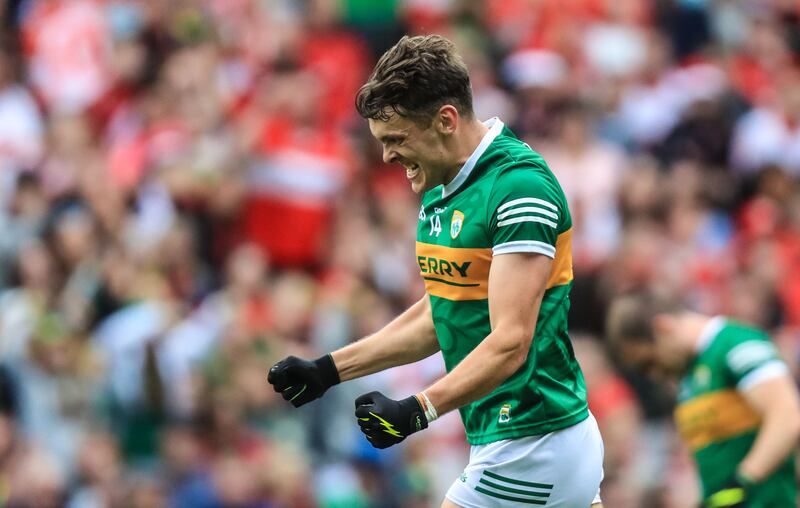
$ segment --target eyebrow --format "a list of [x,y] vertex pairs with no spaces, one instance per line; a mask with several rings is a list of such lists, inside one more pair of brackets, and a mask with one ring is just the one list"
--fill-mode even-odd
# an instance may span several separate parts
[[405,136],[401,134],[389,134],[381,136],[378,139],[380,142],[385,143],[402,139]]

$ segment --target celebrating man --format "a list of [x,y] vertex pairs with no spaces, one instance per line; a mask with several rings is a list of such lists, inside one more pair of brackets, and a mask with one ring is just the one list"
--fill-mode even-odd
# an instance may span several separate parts
[[468,72],[451,42],[440,36],[405,37],[381,57],[367,83],[358,92],[356,105],[375,138],[382,142],[384,161],[403,165],[413,190],[423,196],[418,218],[416,254],[427,295],[378,332],[312,362],[290,357],[276,364],[269,372],[269,383],[296,407],[314,400],[336,383],[423,359],[441,349],[448,373],[426,390],[398,401],[374,391],[355,399],[357,423],[373,446],[384,449],[429,426],[439,415],[459,409],[471,448],[470,463],[448,491],[442,507],[478,508],[535,505],[563,508],[583,508],[599,502],[603,447],[596,423],[587,408],[585,383],[567,334],[568,298],[572,283],[571,215],[559,184],[541,156],[520,140],[497,117],[482,123],[474,116]]

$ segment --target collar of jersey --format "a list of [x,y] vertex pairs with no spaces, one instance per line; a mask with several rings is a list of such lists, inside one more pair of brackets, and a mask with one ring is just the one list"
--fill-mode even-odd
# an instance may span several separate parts
[[442,198],[446,197],[452,194],[460,188],[468,178],[472,172],[477,162],[489,146],[500,133],[505,125],[498,117],[494,117],[482,123],[490,129],[483,137],[479,144],[464,164],[457,174],[454,179],[444,186],[442,190]]
[[696,345],[696,350],[697,354],[703,353],[710,345],[725,325],[726,319],[722,316],[713,316],[704,327],[700,334],[699,339]]

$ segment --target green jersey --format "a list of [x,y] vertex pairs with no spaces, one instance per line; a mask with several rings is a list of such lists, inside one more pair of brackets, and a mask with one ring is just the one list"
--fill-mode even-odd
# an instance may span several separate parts
[[[678,406],[675,413],[677,427],[683,439],[692,452],[696,461],[705,497],[718,490],[735,472],[739,464],[751,448],[760,424],[760,416],[740,393],[761,382],[776,376],[787,375],[788,370],[767,335],[759,330],[716,316],[707,325],[700,339],[697,355],[680,385]],[[789,458],[770,476],[750,493],[748,508],[786,508],[796,506],[796,491],[793,459]]]
[[493,256],[518,252],[538,253],[554,259],[541,304],[531,347],[525,364],[490,394],[459,409],[471,445],[546,433],[576,424],[588,416],[585,384],[567,332],[567,318],[572,280],[571,217],[563,191],[542,157],[521,141],[498,119],[487,121],[488,132],[454,179],[446,185],[435,187],[424,194],[419,215],[416,251],[418,264],[431,302],[434,324],[447,370],[453,370],[491,331],[488,302],[488,279]]

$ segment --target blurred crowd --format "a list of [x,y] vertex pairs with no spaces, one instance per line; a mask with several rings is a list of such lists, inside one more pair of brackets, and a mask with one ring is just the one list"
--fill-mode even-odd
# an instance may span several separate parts
[[345,508],[435,507],[468,460],[462,425],[454,413],[399,446],[377,453],[359,434],[352,415],[354,397],[375,388],[401,398],[425,386],[444,372],[439,357],[335,387],[321,400],[295,411],[265,383],[268,366],[288,354],[313,358],[376,330],[423,294],[413,252],[418,202],[400,169],[383,165],[379,148],[353,107],[354,95],[379,55],[405,33],[441,33],[455,41],[470,68],[478,117],[500,117],[546,158],[564,188],[573,214],[575,275],[571,316],[575,344],[606,445],[604,497],[609,508],[693,507],[697,489],[691,466],[671,427],[672,390],[620,369],[603,341],[604,311],[610,296],[643,285],[678,295],[698,311],[731,315],[769,328],[795,373],[800,361],[800,8],[795,0],[3,0],[0,8],[0,506],[16,508]]

